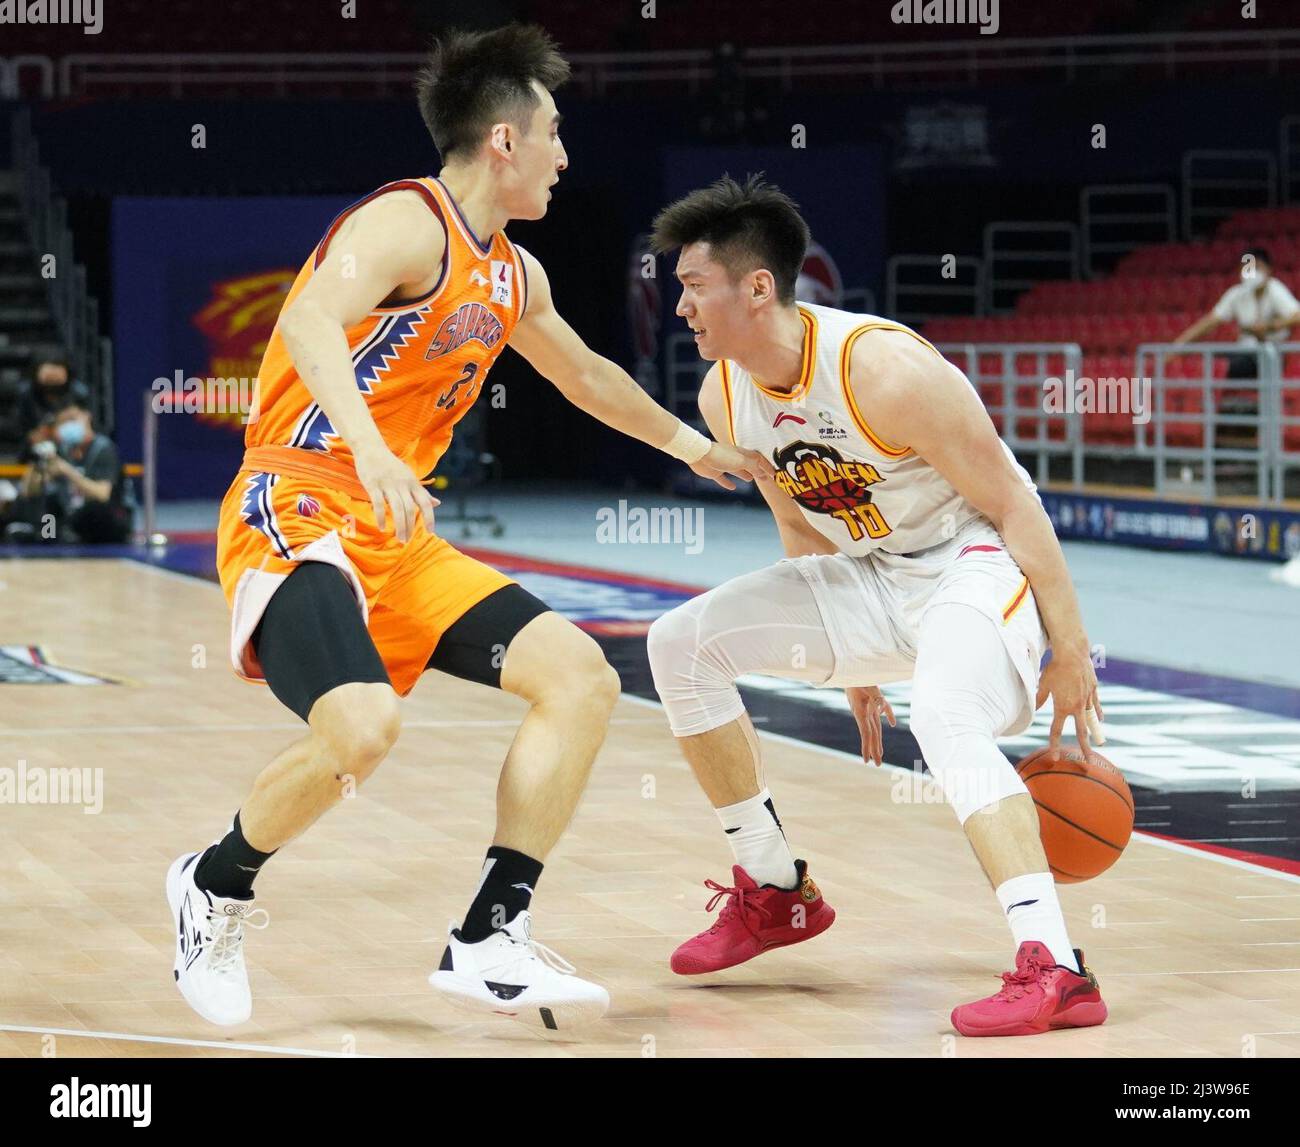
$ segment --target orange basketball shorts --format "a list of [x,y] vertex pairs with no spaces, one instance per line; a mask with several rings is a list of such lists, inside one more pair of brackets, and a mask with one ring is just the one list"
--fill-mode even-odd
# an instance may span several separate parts
[[444,632],[470,609],[513,579],[462,553],[419,523],[405,545],[389,531],[378,530],[370,500],[327,488],[321,478],[242,469],[223,498],[219,519],[217,561],[221,585],[232,610],[231,657],[235,672],[248,681],[265,681],[250,640],[273,593],[301,561],[319,561],[335,565],[348,579],[369,632],[397,693],[407,695],[421,675]]

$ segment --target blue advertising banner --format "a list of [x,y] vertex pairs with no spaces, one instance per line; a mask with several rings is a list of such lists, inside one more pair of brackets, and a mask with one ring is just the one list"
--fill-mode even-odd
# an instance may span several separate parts
[[1045,508],[1061,539],[1086,539],[1150,548],[1206,552],[1285,562],[1300,552],[1300,511],[1264,506],[1228,507],[1216,504],[1039,490]]
[[244,410],[282,302],[299,268],[336,214],[352,200],[336,197],[170,198],[118,197],[112,211],[116,438],[124,461],[141,459],[145,395],[174,399],[175,410],[160,415],[158,442],[158,495],[160,499],[207,499],[220,497],[236,472],[243,448]]

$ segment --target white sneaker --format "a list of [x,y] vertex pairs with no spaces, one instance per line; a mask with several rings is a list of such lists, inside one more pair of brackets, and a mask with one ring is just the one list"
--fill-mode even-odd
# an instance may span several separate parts
[[264,929],[270,920],[264,909],[254,909],[252,900],[218,897],[199,888],[192,879],[200,853],[183,854],[169,868],[166,881],[167,898],[177,930],[173,976],[182,995],[198,1014],[215,1025],[230,1026],[249,1020],[252,1004],[242,946],[244,925]]
[[531,938],[531,915],[523,911],[504,927],[476,944],[462,941],[453,926],[439,969],[429,975],[429,984],[460,1010],[501,1014],[554,1031],[565,1030],[601,1018],[610,1006],[606,989],[577,977],[574,967],[550,949]]

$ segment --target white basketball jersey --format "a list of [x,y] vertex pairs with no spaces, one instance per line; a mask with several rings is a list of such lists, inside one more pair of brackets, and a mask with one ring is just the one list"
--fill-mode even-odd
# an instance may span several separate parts
[[[788,395],[765,388],[735,362],[721,361],[720,370],[733,444],[760,452],[774,461],[777,487],[795,502],[809,523],[847,555],[863,555],[877,549],[904,554],[928,548],[949,539],[970,520],[983,517],[944,477],[907,447],[890,444],[874,433],[848,387],[850,354],[858,336],[875,329],[902,330],[927,346],[931,345],[909,328],[882,318],[803,303],[797,304],[804,328],[802,373],[796,386]],[[1003,442],[1003,448],[1029,489],[1036,487]],[[946,364],[968,383],[964,374],[951,364]]]

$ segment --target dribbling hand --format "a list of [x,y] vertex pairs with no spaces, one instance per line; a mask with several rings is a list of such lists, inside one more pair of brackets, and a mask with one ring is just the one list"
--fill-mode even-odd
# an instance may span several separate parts
[[1079,745],[1086,758],[1090,751],[1090,736],[1100,744],[1105,742],[1100,726],[1103,715],[1097,692],[1097,679],[1087,641],[1080,645],[1054,648],[1052,659],[1041,675],[1034,708],[1040,708],[1049,695],[1052,699],[1053,713],[1049,743],[1051,748],[1058,749],[1067,716],[1072,717]]

